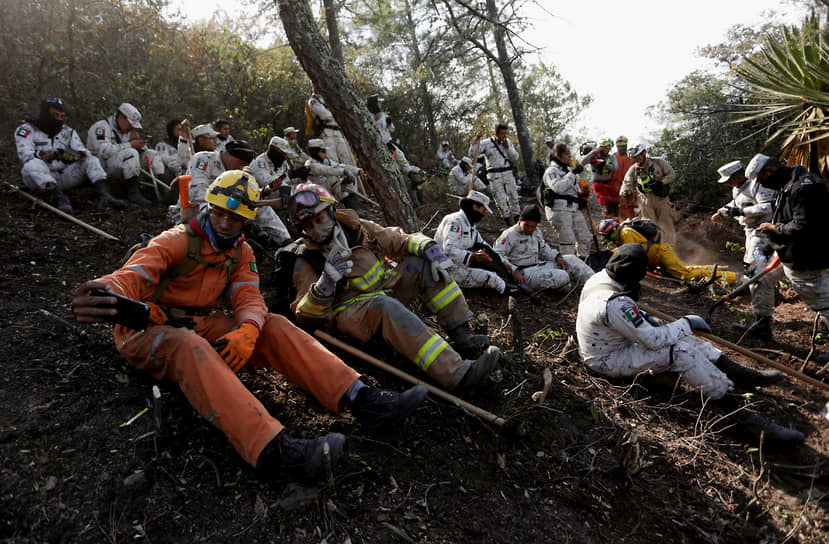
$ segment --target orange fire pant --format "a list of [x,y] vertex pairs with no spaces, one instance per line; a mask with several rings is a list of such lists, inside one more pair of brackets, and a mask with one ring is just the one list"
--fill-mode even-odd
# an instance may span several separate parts
[[[197,324],[193,330],[164,326],[151,326],[143,333],[120,326],[116,327],[115,338],[118,350],[134,367],[145,370],[157,379],[169,379],[177,383],[191,404],[201,415],[225,434],[239,454],[254,467],[262,450],[285,427],[268,413],[264,407],[234,374],[209,343],[229,331],[236,323],[222,313],[218,312],[203,318],[196,318]],[[312,337],[279,315],[268,313],[253,354],[247,364],[272,368],[314,396],[329,410],[337,412],[343,395],[360,375]]]

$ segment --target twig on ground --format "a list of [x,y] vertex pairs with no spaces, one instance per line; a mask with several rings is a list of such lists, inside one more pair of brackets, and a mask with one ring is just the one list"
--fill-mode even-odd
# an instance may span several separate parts
[[810,340],[810,349],[799,368],[799,371],[802,372],[815,351],[816,345],[816,336],[820,318],[820,313],[816,312],[814,318]]

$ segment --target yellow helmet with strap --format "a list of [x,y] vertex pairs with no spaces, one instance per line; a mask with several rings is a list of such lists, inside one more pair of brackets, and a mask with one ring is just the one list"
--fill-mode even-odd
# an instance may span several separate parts
[[252,175],[240,170],[230,170],[217,177],[209,187],[205,199],[210,204],[249,219],[255,219],[258,210],[257,203],[260,198],[260,189]]

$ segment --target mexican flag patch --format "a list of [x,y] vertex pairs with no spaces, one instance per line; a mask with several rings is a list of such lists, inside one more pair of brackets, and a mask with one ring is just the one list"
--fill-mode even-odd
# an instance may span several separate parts
[[452,224],[450,228],[450,231],[453,232],[460,232],[461,230],[460,226],[456,224]]
[[258,274],[258,270],[255,262],[250,262],[250,268],[251,272]]
[[261,160],[257,162],[258,167],[263,169],[265,168],[265,164],[263,160],[262,162]]
[[198,160],[196,164],[196,169],[203,170],[201,171],[206,171],[207,169],[207,162],[206,162],[202,160]]
[[105,128],[100,128],[96,129],[95,134],[98,140],[102,140],[105,138],[106,130]]
[[22,127],[16,133],[17,135],[25,138],[26,137],[31,133],[30,131]]
[[634,325],[635,328],[641,325],[644,319],[639,312],[638,307],[632,304],[622,306],[622,310],[624,317]]

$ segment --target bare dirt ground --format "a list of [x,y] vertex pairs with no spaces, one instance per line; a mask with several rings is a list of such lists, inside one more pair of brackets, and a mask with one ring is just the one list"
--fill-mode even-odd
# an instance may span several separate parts
[[[151,392],[154,380],[125,364],[113,345],[110,325],[78,327],[69,321],[70,293],[78,283],[110,271],[141,232],[155,233],[165,228],[163,206],[100,214],[89,202],[90,188],[71,193],[78,217],[120,237],[124,244],[109,242],[60,219],[2,188],[0,239],[2,246],[0,344],[3,350],[0,400],[0,542],[564,542],[827,542],[827,421],[820,413],[827,395],[791,379],[750,397],[754,409],[806,433],[806,447],[785,456],[742,443],[715,423],[720,414],[705,407],[700,395],[684,388],[659,390],[602,378],[585,371],[569,338],[574,332],[578,293],[549,293],[534,302],[518,299],[519,331],[504,299],[485,292],[467,292],[473,312],[487,315],[490,337],[505,351],[503,377],[470,400],[510,421],[502,430],[431,397],[396,433],[367,435],[346,415],[333,415],[281,377],[265,370],[243,370],[238,376],[293,433],[305,437],[335,429],[348,435],[351,450],[337,469],[334,485],[307,486],[263,480],[239,458],[221,433],[199,418],[173,383],[161,383],[161,409],[154,409]],[[809,348],[814,315],[787,289],[783,289],[773,341],[760,347],[764,354],[798,369]],[[682,256],[699,246],[736,270],[741,256],[723,249],[725,240],[741,241],[738,227],[712,224],[702,215],[683,217],[678,230],[696,245],[679,245]],[[642,301],[673,315],[703,314],[714,299],[710,293],[696,295],[667,280],[647,279]],[[751,313],[747,301],[715,313],[714,332],[736,342],[728,323]],[[438,212],[425,231],[431,234],[444,213],[455,210],[458,202],[439,198],[419,211],[424,222]],[[345,360],[398,391],[407,385],[354,359]],[[531,394],[541,389],[544,369],[553,372],[552,390],[544,404],[533,403]],[[411,371],[411,366],[377,345],[360,346]],[[493,241],[501,226],[487,218],[481,230]],[[257,250],[265,281],[272,257]],[[818,366],[809,362],[804,371],[817,377]],[[150,409],[128,426],[121,426],[146,408]]]

